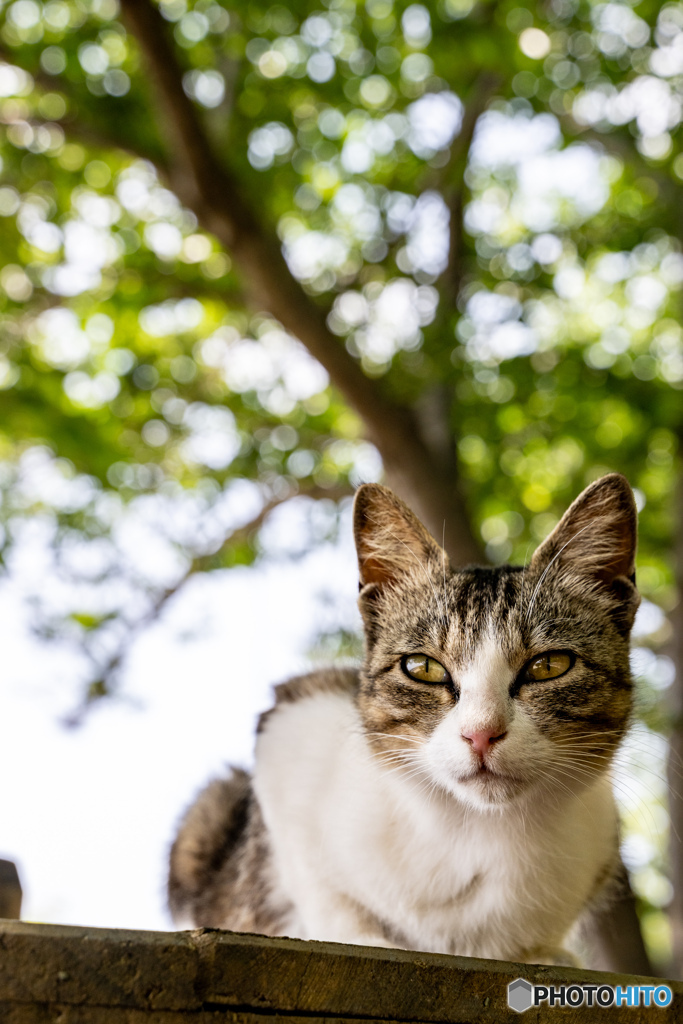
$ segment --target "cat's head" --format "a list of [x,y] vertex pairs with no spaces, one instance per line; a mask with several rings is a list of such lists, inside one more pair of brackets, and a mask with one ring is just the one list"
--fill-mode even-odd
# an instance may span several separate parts
[[578,791],[605,771],[628,726],[632,703],[628,638],[639,601],[634,575],[637,517],[632,491],[624,477],[613,473],[592,484],[578,497],[526,567],[452,569],[442,549],[403,502],[384,486],[369,484],[359,488],[354,508],[354,529],[360,569],[360,607],[365,626],[366,648],[358,704],[368,739],[388,770],[398,770],[480,808],[501,808],[525,795]]

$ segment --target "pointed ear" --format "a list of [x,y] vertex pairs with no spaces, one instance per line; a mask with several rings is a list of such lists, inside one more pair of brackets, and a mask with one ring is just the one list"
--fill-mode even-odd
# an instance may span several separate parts
[[609,474],[599,479],[582,492],[570,507],[557,526],[535,552],[530,566],[540,572],[548,571],[552,565],[571,568],[578,574],[616,590],[623,600],[635,589],[635,556],[637,536],[637,511],[632,491],[625,477],[620,474]]
[[377,484],[363,484],[357,491],[354,506],[354,534],[359,564],[360,590],[370,585],[380,589],[416,572],[423,572],[426,563],[436,561],[440,571],[443,564],[448,565],[447,556],[408,507],[389,489]]

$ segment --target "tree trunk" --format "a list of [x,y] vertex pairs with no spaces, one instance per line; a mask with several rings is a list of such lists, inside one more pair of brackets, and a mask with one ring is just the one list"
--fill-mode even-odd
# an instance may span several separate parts
[[122,9],[144,53],[156,88],[156,95],[169,136],[174,163],[160,170],[170,176],[172,187],[182,202],[192,209],[204,229],[214,234],[232,254],[254,303],[277,318],[294,337],[298,338],[329,373],[330,379],[365,422],[367,436],[380,450],[387,476],[437,538],[443,539],[456,565],[478,561],[480,550],[472,535],[453,464],[436,459],[421,436],[412,410],[391,401],[383,392],[380,382],[371,380],[326,324],[326,311],[315,302],[292,275],[283,256],[278,237],[259,222],[230,171],[218,161],[205,134],[196,110],[182,88],[182,75],[168,38],[166,22],[148,0],[122,0]]

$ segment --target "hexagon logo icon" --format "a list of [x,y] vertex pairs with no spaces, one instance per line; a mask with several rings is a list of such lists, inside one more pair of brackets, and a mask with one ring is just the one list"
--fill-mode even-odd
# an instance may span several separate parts
[[508,1006],[517,1012],[522,1013],[529,1009],[533,1003],[533,989],[531,984],[524,979],[518,978],[508,985]]

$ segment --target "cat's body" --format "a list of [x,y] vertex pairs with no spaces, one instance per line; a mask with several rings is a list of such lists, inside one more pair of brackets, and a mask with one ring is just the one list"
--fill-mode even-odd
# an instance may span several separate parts
[[449,570],[439,549],[408,510],[382,487],[364,487],[355,508],[367,656],[361,671],[329,669],[301,677],[276,688],[276,706],[261,718],[253,779],[241,773],[210,785],[189,811],[172,851],[170,893],[172,909],[198,925],[516,960],[557,960],[571,926],[612,877],[618,863],[617,821],[607,768],[628,723],[631,699],[627,636],[638,599],[631,580],[636,517],[627,483],[613,475],[585,491],[527,568]]

